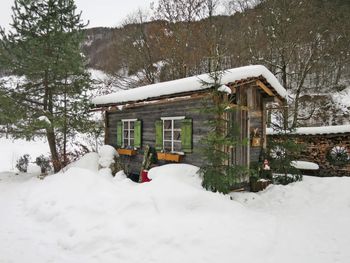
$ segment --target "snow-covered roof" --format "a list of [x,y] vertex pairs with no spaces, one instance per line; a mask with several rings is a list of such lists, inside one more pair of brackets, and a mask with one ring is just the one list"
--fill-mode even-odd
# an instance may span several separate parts
[[[339,125],[337,126],[331,126],[311,127],[301,127],[296,129],[292,134],[303,135],[309,135],[328,134],[329,134],[350,133],[350,125]],[[280,134],[278,132],[273,130],[272,128],[268,128],[267,130],[267,134],[272,135]]]
[[[140,101],[163,96],[203,90],[207,88],[202,83],[204,82],[211,83],[210,74],[203,74],[181,79],[154,84],[117,92],[102,96],[99,96],[92,99],[92,103],[96,105],[119,104],[134,101]],[[228,84],[241,80],[251,78],[260,77],[262,76],[271,86],[275,90],[277,94],[283,98],[286,98],[287,92],[272,73],[265,67],[261,65],[253,65],[226,70],[225,70],[221,78],[221,84]]]

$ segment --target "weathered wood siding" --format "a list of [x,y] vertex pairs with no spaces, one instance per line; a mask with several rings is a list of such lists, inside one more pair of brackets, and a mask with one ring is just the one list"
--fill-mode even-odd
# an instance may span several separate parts
[[[264,130],[265,128],[263,124],[264,119],[263,102],[262,94],[257,86],[253,85],[255,86],[252,86],[252,95],[250,108],[249,115],[249,125],[250,130],[249,132],[251,136],[254,130],[254,129],[258,128],[259,133],[261,138],[262,138],[262,143],[263,145],[264,134]],[[250,162],[257,162],[261,153],[262,148],[262,144],[260,147],[255,147],[251,146],[250,149]]]
[[[142,149],[146,145],[155,146],[155,122],[162,117],[184,116],[187,118],[191,118],[193,122],[193,153],[186,153],[182,162],[200,166],[202,161],[200,153],[200,141],[203,136],[207,134],[209,128],[206,122],[208,121],[209,115],[202,112],[202,110],[204,104],[203,99],[190,99],[192,100],[176,101],[178,102],[170,101],[163,104],[147,105],[124,109],[120,111],[107,112],[106,143],[115,147],[117,142],[117,121],[124,119],[138,119],[142,121],[142,147],[136,156],[129,157],[125,156],[122,157],[124,162],[128,165],[129,171],[133,173],[139,173],[143,157],[143,153]],[[209,105],[209,101],[205,104]]]
[[[184,116],[193,120],[193,152],[185,154],[182,162],[192,164],[198,166],[202,166],[202,161],[200,140],[208,133],[209,129],[207,122],[211,115],[203,112],[204,105],[207,107],[213,106],[212,102],[208,101],[204,102],[203,98],[195,98],[180,101],[176,101],[168,100],[163,103],[149,104],[112,111],[106,113],[106,138],[105,143],[116,147],[117,143],[117,122],[123,119],[137,119],[142,121],[142,146],[137,155],[132,157],[124,156],[121,157],[131,173],[139,173],[143,157],[143,149],[145,145],[155,146],[155,122],[162,117],[167,117]],[[264,134],[263,130],[264,126],[263,95],[257,86],[253,85],[249,85],[237,89],[237,102],[246,109],[242,110],[238,110],[231,119],[240,126],[241,139],[247,139],[250,141],[250,135],[254,128],[258,128],[262,139]],[[236,149],[232,149],[231,156],[236,160],[231,163],[245,165],[252,162],[258,162],[262,147],[251,147],[249,142],[248,145],[244,145]]]

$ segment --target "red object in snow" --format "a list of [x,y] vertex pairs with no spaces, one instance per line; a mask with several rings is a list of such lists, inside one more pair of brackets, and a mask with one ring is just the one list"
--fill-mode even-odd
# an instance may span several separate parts
[[141,173],[141,183],[148,182],[152,180],[148,178],[148,171],[147,170],[143,170]]
[[269,162],[266,158],[263,163],[263,170],[270,170],[271,169],[269,163]]

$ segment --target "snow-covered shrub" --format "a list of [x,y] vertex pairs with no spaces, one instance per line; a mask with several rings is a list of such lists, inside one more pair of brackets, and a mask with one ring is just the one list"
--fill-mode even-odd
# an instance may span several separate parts
[[28,165],[30,161],[30,156],[29,154],[25,154],[19,158],[16,163],[16,168],[21,172],[22,172],[26,173],[28,168]]
[[51,171],[51,165],[50,158],[43,156],[45,155],[39,155],[41,156],[37,157],[35,162],[37,166],[39,166],[41,169],[41,173],[45,173],[49,171],[50,169]]
[[98,153],[100,157],[99,160],[99,165],[104,168],[109,168],[115,162],[114,158],[119,156],[115,148],[109,145],[105,145],[101,147],[100,148]]
[[302,175],[300,174],[273,174],[273,184],[277,184],[286,185],[294,182],[301,181],[302,181]]
[[99,161],[98,161],[100,168],[108,168],[112,171],[112,175],[114,175],[118,172],[125,169],[124,165],[122,164],[120,160],[119,155],[115,148],[109,145],[105,145],[100,147],[98,154],[99,154]]
[[[284,134],[283,139],[273,139],[269,141],[268,149],[266,159],[270,162],[271,172],[278,174],[284,174],[287,178],[289,174],[298,175],[300,174],[300,171],[292,165],[291,166],[292,161],[299,159],[300,153],[303,149],[303,145],[296,143],[293,138],[288,136],[288,134]],[[276,183],[279,183],[277,179]],[[284,179],[280,179],[283,181]]]

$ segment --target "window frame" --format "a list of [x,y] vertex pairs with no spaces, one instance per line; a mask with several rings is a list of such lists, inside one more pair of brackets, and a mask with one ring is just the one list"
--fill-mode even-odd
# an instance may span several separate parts
[[[123,119],[121,120],[122,124],[122,148],[130,148],[134,149],[135,147],[134,145],[135,143],[135,121],[136,123],[137,119]],[[134,128],[132,129],[129,127],[131,126],[130,123],[133,122],[134,122]],[[133,138],[131,138],[130,133],[131,130],[132,132],[133,130],[134,134]],[[128,138],[125,138],[125,131],[128,131]],[[128,129],[125,129],[125,123],[128,123]],[[134,144],[133,145],[130,145],[130,141],[132,140],[134,141]],[[128,142],[128,145],[125,145],[125,140],[129,141]]]
[[[170,153],[184,154],[184,152],[182,151],[174,151],[174,146],[175,142],[180,143],[181,143],[181,149],[182,147],[182,142],[181,138],[182,134],[182,128],[179,128],[175,129],[174,126],[175,121],[180,121],[185,119],[185,116],[176,116],[174,117],[161,117],[162,122],[163,142],[163,150],[165,153],[165,142],[171,142],[171,149]],[[180,140],[175,140],[174,137],[174,133],[175,131],[179,131],[180,133]],[[169,129],[165,129],[165,121],[169,121],[170,119],[171,123],[171,128]],[[171,134],[171,140],[165,139],[165,134],[166,130],[168,133],[170,130]]]

